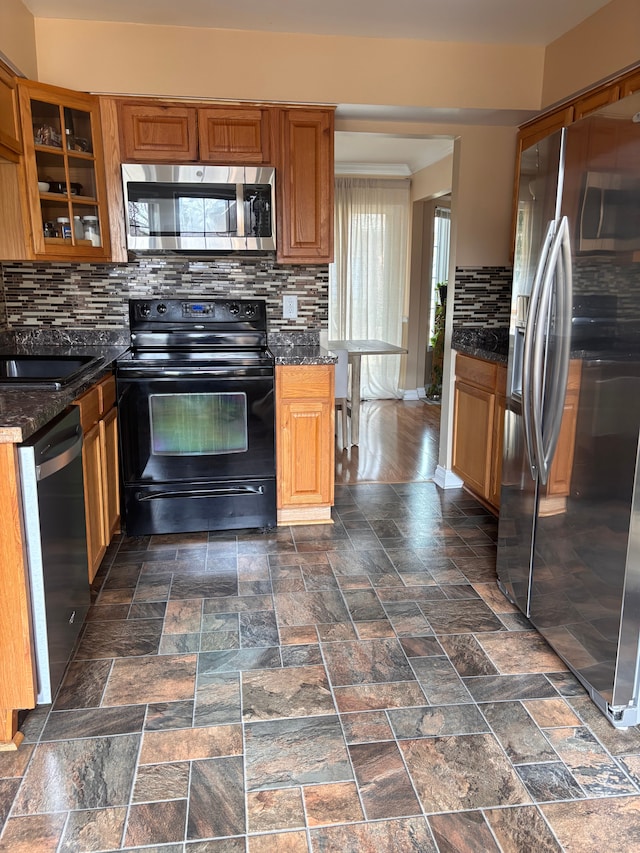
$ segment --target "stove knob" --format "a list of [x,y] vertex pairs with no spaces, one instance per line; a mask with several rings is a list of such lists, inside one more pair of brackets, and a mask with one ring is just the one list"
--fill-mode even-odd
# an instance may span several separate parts
[[148,317],[151,312],[151,308],[147,303],[140,305],[139,310],[140,314],[144,317]]
[[160,303],[157,307],[157,310],[159,314],[165,314],[167,311],[167,307],[164,303]]
[[256,312],[256,306],[252,304],[248,304],[245,308],[245,315],[249,317],[252,317]]
[[238,315],[240,312],[240,306],[236,303],[231,303],[229,306],[229,313],[233,315]]

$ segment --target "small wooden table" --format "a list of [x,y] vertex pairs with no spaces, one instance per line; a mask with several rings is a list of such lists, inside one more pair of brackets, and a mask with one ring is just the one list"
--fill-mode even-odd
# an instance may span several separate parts
[[348,354],[348,360],[352,367],[350,392],[351,408],[351,444],[356,446],[359,442],[359,421],[361,398],[360,380],[361,374],[361,357],[367,355],[392,355],[407,354],[407,349],[377,339],[357,340],[350,339],[346,340],[328,340],[328,349],[333,350],[346,350]]

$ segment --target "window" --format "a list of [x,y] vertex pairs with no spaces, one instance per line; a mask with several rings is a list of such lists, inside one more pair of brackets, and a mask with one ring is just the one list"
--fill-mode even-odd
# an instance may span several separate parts
[[[410,186],[408,181],[353,178],[337,178],[335,197],[335,262],[329,268],[329,338],[334,340],[349,339],[375,339],[398,345],[402,345],[402,319],[408,280],[408,248],[410,205]],[[368,356],[362,363],[361,386],[363,398],[390,398],[402,396],[399,388],[400,356]]]

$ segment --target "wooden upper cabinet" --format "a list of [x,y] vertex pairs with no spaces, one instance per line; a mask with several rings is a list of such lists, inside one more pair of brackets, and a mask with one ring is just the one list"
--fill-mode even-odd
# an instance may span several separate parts
[[[19,79],[18,84],[20,118],[24,151],[22,180],[30,227],[28,258],[57,261],[105,261],[110,259],[110,232],[105,180],[99,101],[95,96]],[[86,233],[89,223],[94,238]]]
[[269,163],[271,156],[270,123],[271,113],[269,109],[237,107],[233,108],[212,106],[198,109],[199,160],[206,162],[225,164],[256,164]]
[[621,97],[626,97],[640,90],[640,70],[636,70],[627,76],[621,83]]
[[193,107],[139,103],[122,103],[120,109],[121,154],[124,162],[136,161],[159,162],[186,162],[198,160],[197,109]]
[[523,127],[518,135],[519,147],[519,151],[525,150],[555,132],[571,124],[574,119],[574,109],[573,105],[569,105],[544,116]]
[[22,150],[22,145],[20,141],[16,78],[0,62],[0,157],[17,163]]
[[281,262],[330,263],[333,259],[333,208],[334,166],[333,148],[334,138],[334,113],[332,109],[282,109],[280,125],[281,147],[276,187],[278,203],[277,259]]
[[574,122],[601,108],[617,101],[620,96],[620,85],[612,85],[585,96],[576,101],[574,107]]

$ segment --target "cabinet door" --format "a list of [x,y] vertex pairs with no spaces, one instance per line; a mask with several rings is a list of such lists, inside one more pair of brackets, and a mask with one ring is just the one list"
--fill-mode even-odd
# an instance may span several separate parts
[[333,150],[334,122],[332,110],[281,110],[281,156],[279,173],[277,179],[278,215],[277,256],[279,262],[330,263],[333,259],[333,209],[334,161]]
[[119,473],[117,423],[117,408],[112,408],[99,423],[101,436],[102,470],[106,540],[107,546],[115,532],[119,531],[120,518]]
[[[27,81],[18,81],[24,151],[24,165],[27,199],[31,221],[32,252],[35,259],[101,261],[108,260],[110,256],[110,240],[104,171],[104,163],[98,99],[92,96]],[[86,234],[90,222],[93,236]]]
[[102,465],[102,448],[100,423],[96,423],[84,436],[83,452],[83,465],[87,538],[88,565],[89,581],[92,582],[106,550],[107,540],[105,529],[104,500]]
[[280,507],[313,504],[328,504],[331,499],[331,480],[326,464],[330,456],[327,439],[332,433],[330,423],[331,410],[327,401],[302,400],[284,403],[281,415],[281,447],[282,461],[281,476],[278,483],[279,503]]
[[494,417],[495,395],[485,390],[457,381],[455,385],[454,400],[454,423],[452,468],[464,481],[466,485],[482,497],[489,498],[489,489],[491,462],[490,455]]
[[20,482],[16,446],[9,444],[0,444],[0,511],[2,518],[0,529],[0,569],[2,580],[0,586],[0,723],[4,740],[11,740],[16,731],[5,732],[5,725],[13,729],[13,715],[1,709],[34,708],[37,693],[31,633],[30,593],[26,557],[26,548],[21,520]]
[[135,161],[160,162],[188,162],[197,160],[197,112],[195,107],[185,107],[173,105],[164,105],[134,104],[120,105],[121,139],[122,155],[124,162]]
[[495,404],[491,453],[491,469],[489,501],[497,510],[500,506],[502,461],[505,408],[506,399],[504,393],[497,393],[495,399]]
[[15,77],[8,72],[2,64],[0,64],[0,157],[14,162],[18,162],[22,147],[19,137],[17,97],[17,89]]
[[333,502],[334,474],[334,365],[297,365],[276,367],[276,415],[278,515],[281,522],[290,523],[330,520],[330,507]]
[[228,163],[251,164],[269,163],[271,157],[270,146],[270,113],[268,109],[246,108],[209,107],[198,109],[199,160],[203,161],[224,164]]

